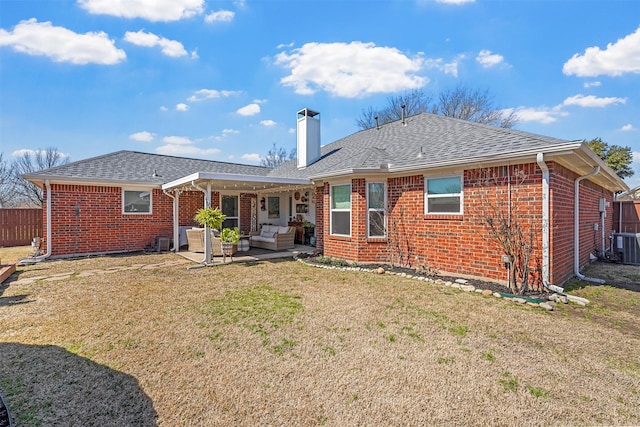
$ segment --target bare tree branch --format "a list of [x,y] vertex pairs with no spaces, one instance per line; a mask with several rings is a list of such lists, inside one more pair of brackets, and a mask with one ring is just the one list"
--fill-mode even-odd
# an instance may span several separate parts
[[56,147],[50,147],[44,150],[39,149],[32,153],[28,151],[21,156],[14,160],[12,167],[12,179],[15,190],[15,195],[21,204],[37,207],[42,207],[43,203],[43,194],[42,189],[21,177],[23,175],[45,170],[57,166],[63,165],[69,163],[69,158],[60,153]]

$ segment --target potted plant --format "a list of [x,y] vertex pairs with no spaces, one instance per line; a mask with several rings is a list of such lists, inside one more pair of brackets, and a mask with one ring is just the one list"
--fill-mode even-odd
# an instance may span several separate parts
[[219,229],[226,217],[219,208],[212,208],[203,208],[198,210],[194,218],[196,222],[211,229]]
[[222,249],[225,255],[231,256],[237,251],[237,247],[240,237],[239,227],[235,227],[233,228],[224,228],[220,234],[220,238],[222,246]]

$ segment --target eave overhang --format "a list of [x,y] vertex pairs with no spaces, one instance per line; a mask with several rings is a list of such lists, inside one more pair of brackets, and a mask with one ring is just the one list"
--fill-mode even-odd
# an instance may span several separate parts
[[175,190],[186,190],[191,189],[195,186],[200,186],[212,183],[212,189],[217,191],[224,190],[267,192],[286,191],[294,188],[307,187],[313,186],[311,180],[307,179],[264,176],[202,172],[197,172],[162,185],[162,189],[166,191]]

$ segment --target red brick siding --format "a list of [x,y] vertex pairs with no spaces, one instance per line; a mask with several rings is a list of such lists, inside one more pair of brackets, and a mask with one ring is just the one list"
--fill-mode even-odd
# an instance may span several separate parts
[[[506,281],[507,271],[501,259],[503,252],[498,243],[492,238],[483,222],[484,217],[496,216],[490,209],[497,209],[506,216],[509,197],[511,193],[511,219],[522,224],[523,229],[534,231],[534,248],[530,265],[531,273],[530,284],[539,284],[542,264],[542,173],[536,163],[469,170],[464,171],[464,215],[424,215],[424,179],[422,175],[388,178],[387,185],[389,210],[388,215],[389,239],[366,239],[367,214],[366,205],[366,181],[360,178],[352,180],[352,237],[330,236],[330,187],[328,183],[318,191],[318,222],[327,233],[319,232],[319,247],[325,255],[364,263],[379,262],[431,267],[448,272],[481,276]],[[550,173],[550,283],[561,283],[573,275],[573,228],[574,182],[578,175],[549,161]],[[580,187],[580,262],[583,266],[589,259],[589,253],[601,246],[601,231],[593,231],[593,224],[599,223],[598,200],[604,198],[611,203],[605,221],[605,232],[607,237],[613,227],[612,202],[613,194],[587,180],[582,180]]]
[[[111,187],[51,184],[52,227],[52,256],[60,255],[142,250],[147,246],[153,245],[157,236],[170,237],[172,233],[172,199],[164,194],[158,188],[152,191],[152,214],[122,214],[122,189],[118,187]],[[43,214],[46,228],[46,205]]]
[[[550,214],[552,226],[550,232],[551,273],[550,278],[551,283],[560,283],[573,276],[574,264],[574,201],[575,181],[579,176],[556,163],[550,163]],[[579,264],[581,268],[589,262],[589,254],[596,249],[601,250],[601,226],[599,210],[599,199],[603,198],[609,202],[610,206],[606,209],[605,228],[605,239],[607,238],[613,228],[613,194],[595,184],[587,179],[580,181],[579,205],[580,209],[579,217],[580,248]],[[598,223],[598,230],[594,231],[594,224]],[[605,245],[609,244],[607,239]]]
[[256,199],[256,219],[257,217],[257,194],[251,193],[242,193],[239,198],[240,222],[240,227],[241,231],[248,234],[251,230],[251,218],[252,214],[251,203],[251,199],[254,198]]

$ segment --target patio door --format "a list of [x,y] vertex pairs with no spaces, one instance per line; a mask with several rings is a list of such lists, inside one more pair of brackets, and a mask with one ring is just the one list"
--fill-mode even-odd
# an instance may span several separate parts
[[239,227],[239,197],[236,195],[222,195],[221,204],[221,208],[222,212],[226,217],[223,223],[222,228],[230,228]]

